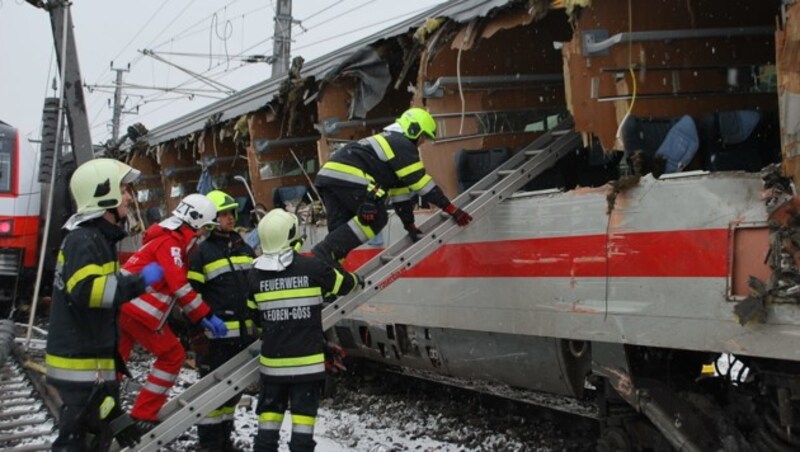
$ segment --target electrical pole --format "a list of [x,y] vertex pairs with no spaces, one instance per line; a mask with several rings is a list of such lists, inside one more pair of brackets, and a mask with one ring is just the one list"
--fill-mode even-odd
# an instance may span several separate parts
[[280,77],[288,72],[290,62],[291,46],[291,30],[293,22],[292,15],[292,0],[277,0],[277,8],[275,12],[274,23],[273,49],[272,64],[272,78]]
[[113,142],[118,142],[121,117],[123,112],[122,97],[123,73],[129,71],[130,65],[125,69],[121,69],[113,68],[113,61],[111,70],[116,71],[116,81],[115,85],[114,98],[112,122],[112,138]]

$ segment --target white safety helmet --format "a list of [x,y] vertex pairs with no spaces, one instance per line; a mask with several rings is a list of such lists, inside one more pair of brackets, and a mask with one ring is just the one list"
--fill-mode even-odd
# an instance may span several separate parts
[[177,218],[184,222],[197,231],[205,226],[214,226],[218,225],[215,221],[217,214],[217,209],[214,203],[207,197],[203,195],[195,193],[184,197],[176,208],[172,212],[173,217]]
[[84,163],[75,170],[70,181],[70,190],[76,202],[77,214],[89,214],[101,212],[118,207],[122,202],[122,194],[120,186],[124,184],[133,183],[140,175],[139,171],[118,160],[106,158],[97,158]]
[[275,254],[292,248],[292,243],[299,238],[298,218],[295,215],[279,208],[275,208],[266,214],[260,221],[258,225],[258,235],[263,254]]

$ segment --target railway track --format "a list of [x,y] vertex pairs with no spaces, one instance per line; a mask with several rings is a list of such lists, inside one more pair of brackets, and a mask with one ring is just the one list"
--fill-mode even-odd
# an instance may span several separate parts
[[44,383],[43,369],[42,365],[44,352],[42,339],[34,339],[28,349],[23,351],[20,344],[15,344],[15,337],[25,337],[21,329],[8,320],[1,320],[0,325],[0,405],[0,451],[26,451],[49,450],[56,435],[56,419],[58,402],[49,391]]

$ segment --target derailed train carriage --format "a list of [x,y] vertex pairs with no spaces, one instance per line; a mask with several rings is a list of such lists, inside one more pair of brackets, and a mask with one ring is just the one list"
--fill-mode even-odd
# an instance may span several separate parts
[[[378,131],[409,105],[426,107],[437,118],[439,138],[420,149],[426,167],[451,198],[571,114],[584,144],[399,278],[334,328],[332,333],[351,355],[437,375],[530,389],[596,403],[603,428],[600,445],[608,450],[662,449],[793,450],[798,446],[800,383],[798,267],[794,259],[796,217],[793,200],[798,144],[800,4],[787,1],[514,1],[450,1],[356,44],[305,64],[297,60],[287,79],[268,81],[151,131],[148,148],[134,151],[133,164],[151,173],[139,190],[142,207],[166,211],[201,182],[245,197],[234,176],[249,177],[258,200],[270,208],[292,196],[311,196],[307,179],[341,143]],[[352,252],[347,263],[355,269],[403,232],[394,220],[376,243]],[[701,372],[721,356],[735,356],[746,371]],[[325,231],[314,223],[308,227],[314,243]],[[783,173],[758,171],[780,161]]]

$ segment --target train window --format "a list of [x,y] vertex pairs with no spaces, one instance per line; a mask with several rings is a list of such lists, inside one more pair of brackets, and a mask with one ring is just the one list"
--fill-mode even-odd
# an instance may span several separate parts
[[[259,172],[261,181],[281,177],[303,175],[295,160],[291,157],[288,158],[272,160],[261,163]],[[307,156],[299,155],[298,157],[303,164],[304,169],[307,174],[312,174],[317,172],[317,163],[316,156]]]
[[0,133],[0,193],[9,193],[12,189],[12,185],[11,187],[13,172],[12,173],[13,164],[13,155],[15,143],[13,134]]

